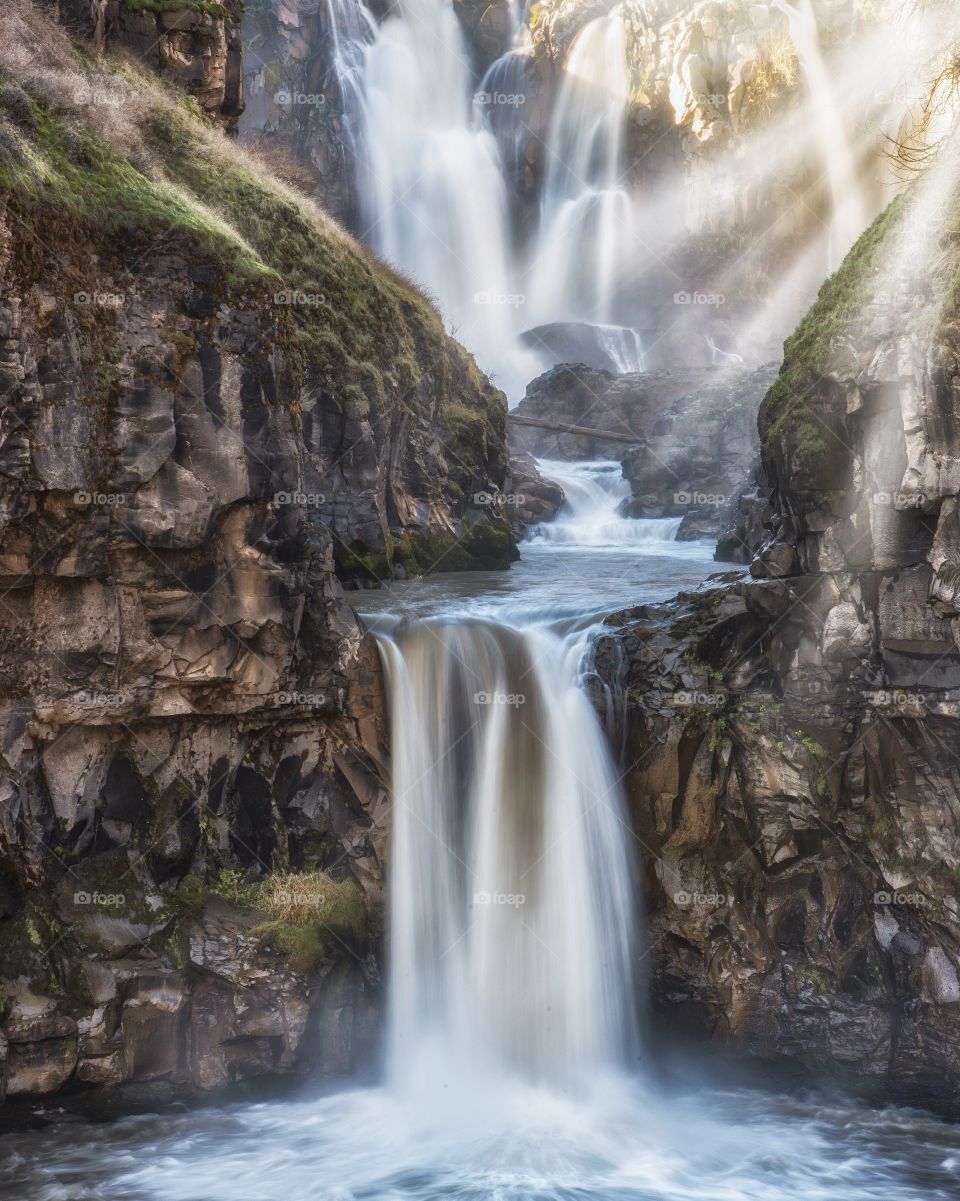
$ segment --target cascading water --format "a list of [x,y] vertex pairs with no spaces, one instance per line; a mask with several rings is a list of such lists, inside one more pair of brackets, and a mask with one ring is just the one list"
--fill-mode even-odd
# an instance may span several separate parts
[[629,91],[625,27],[619,6],[585,25],[571,47],[550,123],[546,146],[547,170],[542,203],[542,223],[530,271],[533,310],[539,321],[580,318],[608,324],[625,253],[633,244],[632,206],[629,194],[620,184],[622,151]]
[[517,309],[524,299],[514,286],[506,192],[495,138],[482,122],[475,121],[469,54],[453,7],[445,0],[408,0],[380,26],[376,41],[367,49],[364,70],[364,155],[359,188],[369,239],[377,250],[433,293],[453,330],[490,370],[496,369],[498,382],[511,394],[522,394],[523,387],[537,370],[537,360],[517,342]]
[[632,519],[620,515],[620,507],[631,495],[630,485],[623,477],[620,462],[604,460],[588,461],[539,460],[539,468],[544,476],[560,484],[564,491],[564,501],[556,520],[540,527],[528,549],[534,549],[538,543],[554,546],[576,546],[596,549],[647,546],[658,543],[673,544],[682,518]]
[[377,27],[375,19],[362,0],[325,0],[332,46],[331,63],[340,91],[345,135],[352,151],[356,154],[358,147],[359,128],[363,110],[362,72],[366,47],[375,40]]
[[435,1081],[437,1074],[464,1078],[516,1076],[565,1085],[584,1082],[600,1071],[626,1067],[636,1055],[636,906],[618,778],[597,718],[577,680],[586,647],[583,634],[563,640],[543,628],[519,629],[490,620],[407,623],[380,642],[389,688],[393,758],[393,841],[390,862],[390,1077],[398,1084]]
[[618,185],[628,86],[624,27],[619,9],[589,23],[575,39],[550,127],[541,224],[525,268],[519,266],[513,238],[508,183],[522,167],[520,151],[527,134],[523,114],[530,58],[522,49],[509,52],[491,66],[476,91],[463,35],[450,0],[404,0],[362,49],[363,124],[359,189],[367,237],[377,250],[433,293],[451,327],[512,398],[521,396],[527,382],[544,368],[544,360],[520,342],[521,331],[549,321],[586,321],[608,327],[615,361],[629,371],[643,368],[636,332],[609,324],[616,288],[632,238],[630,196]]

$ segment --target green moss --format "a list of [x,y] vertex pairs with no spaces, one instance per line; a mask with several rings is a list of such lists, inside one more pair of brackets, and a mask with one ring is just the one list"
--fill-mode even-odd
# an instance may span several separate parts
[[902,216],[905,200],[902,196],[895,199],[855,244],[838,271],[825,281],[814,304],[785,344],[783,368],[763,401],[760,419],[761,434],[765,447],[775,442],[788,443],[793,454],[803,460],[816,460],[827,451],[822,428],[807,401],[828,369],[835,339],[860,315],[876,279],[890,235]]
[[425,575],[434,572],[449,572],[505,569],[520,555],[507,523],[489,520],[480,522],[466,529],[459,538],[451,532],[407,533],[399,539],[396,557],[404,566],[408,574]]
[[217,262],[234,277],[259,278],[271,273],[232,230],[217,221],[208,211],[164,181],[154,182],[92,134],[68,130],[56,117],[36,105],[36,127],[26,147],[26,160],[21,163],[0,163],[0,191],[6,192],[15,206],[27,210],[21,215],[29,229],[39,211],[48,208],[61,223],[67,215],[83,226],[89,240],[114,250],[119,239],[132,248],[149,249],[157,241],[158,231],[166,231],[166,241],[183,246],[199,259]]
[[226,868],[221,870],[208,885],[209,893],[217,896],[240,908],[255,907],[258,884],[245,881],[245,875],[238,870]]
[[338,576],[343,580],[352,583],[380,583],[391,578],[391,570],[388,556],[386,550],[367,548],[363,543],[356,541],[348,548],[339,543],[335,543],[335,558]]
[[207,15],[219,18],[223,18],[226,14],[225,5],[214,0],[122,0],[122,6],[124,10],[133,13],[147,12],[156,13],[195,10]]
[[343,950],[358,950],[369,941],[372,933],[364,894],[353,880],[338,880],[321,871],[300,874],[290,873],[268,877],[258,885],[256,907],[269,917],[251,931],[284,955],[297,970],[309,973],[330,957],[338,957]]
[[797,968],[797,975],[810,984],[818,994],[824,995],[830,992],[830,982],[826,975],[821,969],[807,965],[804,965]]

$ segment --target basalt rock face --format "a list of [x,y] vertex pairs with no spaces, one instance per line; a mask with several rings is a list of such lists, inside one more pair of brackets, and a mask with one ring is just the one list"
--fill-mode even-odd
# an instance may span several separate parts
[[738,503],[758,447],[756,422],[759,405],[774,375],[775,367],[766,367],[747,374],[726,371],[721,382],[705,385],[659,410],[642,445],[628,450],[623,458],[623,472],[633,491],[625,509],[631,517],[683,516],[678,537],[686,540],[718,537],[727,512]]
[[960,1085],[960,800],[960,657],[955,583],[958,561],[956,396],[957,361],[952,292],[957,257],[949,232],[950,212],[933,174],[866,233],[786,347],[784,367],[761,408],[762,470],[770,485],[762,544],[751,563],[755,581],[730,583],[662,607],[619,614],[598,649],[601,676],[622,693],[628,793],[645,860],[652,929],[649,957],[654,1003],[662,1022],[757,1057],[791,1061],[816,1072],[858,1077],[888,1096],[933,1103],[956,1114]]
[[[102,60],[95,69],[34,6],[14,2],[0,17],[0,611],[0,974],[6,1095],[49,1093],[67,1084],[146,1084],[202,1090],[277,1071],[345,1072],[371,1056],[380,997],[378,961],[386,791],[384,712],[377,652],[344,602],[341,578],[374,579],[406,563],[499,566],[515,551],[505,517],[473,498],[507,483],[503,400],[445,333],[435,310],[412,288],[383,270],[316,209],[274,181],[155,81]],[[350,892],[352,911],[298,923],[263,910],[257,889],[280,873]],[[92,86],[106,99],[95,113],[83,100]]]
[[[518,416],[541,419],[558,428],[540,428],[511,423],[511,443],[540,457],[618,458],[633,492],[625,507],[626,515],[637,518],[684,517],[678,537],[685,539],[716,537],[739,499],[758,450],[756,423],[758,407],[775,373],[773,366],[754,370],[710,369],[618,375],[580,365],[557,367],[534,380],[514,412]],[[609,438],[589,433],[563,433],[569,425],[610,434]]]
[[[311,190],[323,207],[349,228],[356,228],[359,221],[357,201],[357,141],[360,112],[351,74],[359,68],[362,41],[371,35],[365,13],[359,4],[344,3],[331,6],[311,0],[272,0],[258,5],[246,4],[242,23],[246,107],[240,128],[242,138],[270,151],[279,150],[299,164]],[[345,54],[342,66],[336,55]]]
[[[74,35],[91,39],[99,52],[111,48],[127,50],[152,69],[193,96],[204,113],[224,126],[227,131],[234,134],[244,106],[243,97],[241,22],[242,0],[217,0],[216,4],[199,0],[184,0],[178,5],[166,3],[159,5],[129,3],[124,0],[46,0],[46,5]],[[90,104],[100,103],[94,92]]]

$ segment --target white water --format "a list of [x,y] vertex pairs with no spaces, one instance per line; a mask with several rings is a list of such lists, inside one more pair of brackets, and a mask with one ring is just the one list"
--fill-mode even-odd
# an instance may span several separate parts
[[621,326],[598,324],[595,328],[598,341],[601,348],[614,363],[619,373],[643,372],[646,366],[642,340],[635,330]]
[[543,475],[561,485],[564,491],[564,501],[556,520],[537,529],[531,549],[538,543],[554,546],[575,546],[594,549],[640,548],[651,543],[673,542],[683,519],[676,517],[640,520],[623,517],[619,512],[620,504],[631,496],[630,485],[623,477],[619,461],[598,460],[588,461],[541,460],[539,465]]
[[547,165],[542,205],[541,230],[530,271],[533,313],[538,324],[557,318],[609,323],[618,279],[634,243],[631,196],[620,184],[622,149],[629,92],[625,29],[620,6],[584,25],[570,49],[549,126],[546,147]]
[[[520,264],[513,241],[505,176],[515,169],[524,119],[526,54],[515,50],[492,65],[475,93],[468,50],[450,0],[404,0],[362,49],[363,133],[358,185],[367,241],[434,295],[450,327],[514,400],[544,367],[544,361],[519,341],[523,329],[563,319],[609,325],[615,292],[632,238],[632,207],[628,193],[618,186],[628,85],[624,28],[619,10],[589,23],[574,41],[550,127],[541,225],[525,266]],[[624,370],[642,370],[642,350],[635,330],[610,326],[611,353]]]
[[358,145],[359,126],[363,110],[363,95],[362,74],[366,47],[375,40],[377,27],[375,19],[362,0],[325,0],[332,46],[332,66],[336,75],[341,94],[345,136],[355,153]]
[[453,1078],[504,1083],[512,1078],[579,1088],[601,1073],[628,1067],[636,1055],[637,998],[634,987],[637,900],[632,882],[627,828],[617,774],[594,710],[579,685],[579,666],[586,649],[582,632],[564,640],[545,628],[519,628],[491,621],[449,619],[406,624],[379,644],[387,672],[393,764],[390,870],[390,990],[388,1077],[397,1088],[437,1086]]
[[718,346],[713,338],[708,335],[704,335],[711,358],[711,366],[737,366],[745,363],[743,358],[739,353],[727,351]]
[[522,393],[523,385],[538,372],[537,359],[516,342],[517,309],[523,303],[513,281],[506,196],[495,137],[474,119],[469,56],[457,18],[448,0],[407,0],[381,25],[375,42],[367,49],[364,71],[364,159],[358,184],[369,241],[390,261],[407,272],[435,296],[450,326],[484,364],[499,367],[498,382],[512,394]]
[[[396,836],[386,865],[391,876],[390,1074],[383,1085],[297,1099],[132,1115],[108,1126],[57,1117],[55,1098],[45,1104],[47,1126],[6,1134],[0,1164],[0,1197],[16,1201],[513,1201],[953,1201],[960,1193],[960,1165],[954,1128],[922,1113],[705,1083],[699,1061],[693,1078],[667,1086],[631,1059],[633,978],[646,953],[632,926],[632,881],[623,859],[641,854],[626,826],[616,774],[578,681],[595,609],[664,598],[710,571],[709,547],[654,542],[613,552],[546,544],[514,572],[409,581],[387,592],[354,598],[367,613],[387,610],[379,635],[390,674]],[[523,904],[476,904],[474,892],[522,892]],[[479,690],[524,696],[523,704],[474,704]]]

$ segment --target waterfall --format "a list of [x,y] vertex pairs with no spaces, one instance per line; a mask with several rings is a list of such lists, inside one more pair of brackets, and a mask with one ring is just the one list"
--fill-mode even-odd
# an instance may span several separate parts
[[[560,320],[609,325],[617,286],[624,270],[624,248],[632,242],[632,203],[619,184],[628,83],[624,24],[619,9],[584,26],[572,46],[547,139],[548,168],[541,208],[541,222],[524,269],[520,267],[512,233],[511,200],[527,134],[524,117],[530,56],[517,48],[494,62],[475,91],[467,46],[450,0],[403,0],[361,47],[362,130],[358,186],[366,238],[378,252],[433,294],[450,328],[512,398],[521,396],[528,381],[544,369],[544,360],[520,340],[521,332],[539,324]],[[643,365],[636,332],[627,329],[615,348],[628,370]]]
[[447,0],[405,0],[398,10],[384,21],[373,44],[365,50],[363,139],[364,153],[359,187],[368,239],[383,256],[410,275],[434,295],[451,328],[488,369],[497,369],[499,383],[511,392],[519,391],[537,370],[533,356],[516,342],[517,310],[524,302],[511,277],[511,251],[506,193],[496,139],[486,126],[475,119],[469,55],[456,15]]
[[585,25],[572,44],[547,133],[547,170],[542,203],[542,226],[531,271],[534,312],[540,321],[564,318],[609,323],[618,280],[623,267],[624,248],[633,244],[632,205],[628,192],[620,186],[622,150],[629,90],[625,27],[619,6]]
[[392,754],[392,848],[390,854],[390,966],[389,1073],[397,1085],[508,1076],[564,1085],[585,1084],[598,1072],[626,1067],[636,1058],[636,902],[626,821],[617,772],[595,714],[577,677],[587,645],[584,633],[564,640],[542,628],[519,628],[484,620],[436,620],[405,624],[379,640],[388,683]]
[[807,88],[814,130],[824,161],[831,198],[832,212],[828,238],[828,266],[831,271],[838,267],[844,256],[869,223],[856,164],[843,124],[845,112],[822,51],[816,15],[811,0],[773,0],[774,6],[785,14]]
[[538,528],[525,549],[535,549],[537,545],[590,547],[600,549],[674,542],[682,519],[678,517],[647,519],[632,519],[622,516],[618,510],[631,494],[629,482],[623,478],[620,461],[603,460],[574,462],[540,459],[537,466],[544,477],[560,484],[564,492],[564,502],[555,520]]

